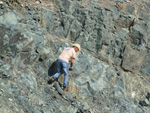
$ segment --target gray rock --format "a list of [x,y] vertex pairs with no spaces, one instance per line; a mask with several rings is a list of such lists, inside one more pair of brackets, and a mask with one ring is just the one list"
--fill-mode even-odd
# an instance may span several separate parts
[[131,37],[132,40],[131,41],[133,44],[138,45],[147,44],[148,42],[148,38],[147,35],[148,37],[147,32],[146,28],[147,30],[147,25],[144,23],[140,23],[142,24],[136,25],[134,26],[132,30]]
[[133,49],[128,47],[126,47],[124,53],[122,67],[123,68],[126,70],[133,71],[139,71],[142,65],[144,60],[147,53],[146,50],[137,49]]
[[[149,96],[142,100],[131,99],[129,94],[133,92],[135,87],[139,87],[139,95],[145,96],[149,91],[149,76],[142,76],[145,75],[149,75],[149,47],[150,49],[149,34],[149,2],[145,0],[142,2],[136,0],[136,8],[132,0],[128,3],[124,0],[102,1],[96,0],[92,1],[72,0],[64,0],[60,1],[56,0],[46,2],[47,7],[38,5],[39,6],[32,6],[34,1],[22,0],[3,0],[3,4],[0,7],[0,78],[0,112],[7,113],[11,112],[14,113],[36,113],[40,112],[49,113],[74,113],[103,112],[124,113],[128,112],[139,113],[149,113],[149,107],[139,105],[143,101],[147,104],[149,104]],[[71,47],[71,43],[79,43],[82,47],[81,51],[77,54],[74,64],[74,71],[69,72],[72,76],[70,82],[70,91],[61,97],[60,93],[51,85],[46,82],[50,79],[48,75],[52,76],[56,69],[56,64],[54,63],[62,51],[66,47]],[[135,71],[137,71],[140,76],[136,77]],[[140,83],[140,86],[139,86],[135,83]],[[42,4],[46,3],[42,0]],[[144,92],[140,90],[144,88]],[[136,78],[138,82],[134,81]],[[131,72],[126,72],[127,70]]]
[[149,76],[150,74],[150,65],[149,64],[150,60],[149,62],[150,58],[150,53],[148,51],[148,54],[146,56],[140,71],[142,74]]
[[126,12],[128,12],[130,14],[134,14],[135,10],[135,7],[133,5],[129,4],[127,4],[126,8]]
[[5,24],[7,27],[11,27],[12,25],[16,25],[18,23],[18,19],[16,18],[18,18],[13,12],[9,12],[5,14],[3,15],[5,16],[0,16],[0,22],[1,24]]
[[0,32],[0,37],[3,38],[6,32],[6,28],[4,24],[3,23],[0,27],[1,31]]

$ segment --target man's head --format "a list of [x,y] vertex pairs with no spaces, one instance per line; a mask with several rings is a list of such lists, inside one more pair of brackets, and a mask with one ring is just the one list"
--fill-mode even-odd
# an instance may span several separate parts
[[78,44],[72,44],[73,49],[74,47],[75,52],[77,52],[81,50],[80,45]]

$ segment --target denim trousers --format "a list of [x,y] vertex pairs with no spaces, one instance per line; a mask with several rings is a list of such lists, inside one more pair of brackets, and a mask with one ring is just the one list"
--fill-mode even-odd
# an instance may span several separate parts
[[55,79],[59,78],[59,77],[61,74],[62,69],[64,73],[64,81],[63,86],[66,87],[68,82],[68,77],[69,65],[66,61],[59,59],[57,59],[57,74],[56,72],[53,76]]

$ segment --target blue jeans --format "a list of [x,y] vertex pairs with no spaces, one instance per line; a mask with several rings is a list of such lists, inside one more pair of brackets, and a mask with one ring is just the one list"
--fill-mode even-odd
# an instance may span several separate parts
[[64,81],[63,86],[66,87],[68,82],[68,77],[69,65],[66,61],[59,59],[57,59],[57,73],[52,76],[56,79],[59,78],[60,74],[61,75],[62,68],[64,72]]

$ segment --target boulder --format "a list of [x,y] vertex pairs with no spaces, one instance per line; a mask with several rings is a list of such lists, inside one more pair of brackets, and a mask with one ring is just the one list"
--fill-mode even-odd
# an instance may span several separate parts
[[130,47],[126,47],[123,55],[122,66],[123,69],[130,71],[139,71],[140,70],[144,60],[146,56],[147,52],[146,50],[138,49],[134,48],[136,49],[134,49]]
[[133,26],[131,34],[131,42],[136,45],[138,46],[144,44],[146,45],[148,43],[148,39],[149,35],[147,28],[148,30],[148,25],[145,23],[141,23],[139,24],[135,24],[137,25]]

